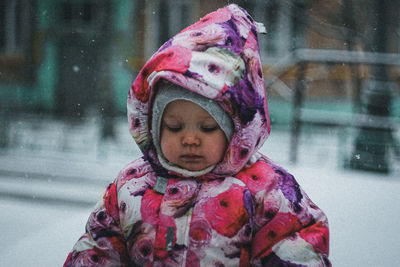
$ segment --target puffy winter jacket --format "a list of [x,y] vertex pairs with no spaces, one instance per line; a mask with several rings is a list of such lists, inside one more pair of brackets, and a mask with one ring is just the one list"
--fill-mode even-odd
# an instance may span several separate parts
[[[207,15],[179,33],[167,42],[152,56],[139,73],[129,92],[127,104],[130,131],[144,156],[130,163],[107,188],[104,197],[90,216],[86,228],[86,233],[80,238],[67,258],[65,266],[331,266],[328,259],[329,243],[329,232],[326,216],[307,196],[293,177],[266,157],[257,152],[269,135],[270,123],[268,113],[266,94],[258,48],[257,33],[263,30],[261,25],[255,22],[246,11],[232,4]],[[190,177],[164,169],[158,160],[150,132],[152,100],[155,93],[154,86],[162,78],[216,101],[232,118],[234,125],[234,133],[222,161],[210,172],[199,177]]]

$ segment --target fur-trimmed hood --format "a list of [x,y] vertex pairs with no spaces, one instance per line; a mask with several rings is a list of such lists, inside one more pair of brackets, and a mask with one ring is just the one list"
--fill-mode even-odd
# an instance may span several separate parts
[[246,11],[235,4],[231,4],[207,15],[196,23],[186,28],[165,43],[147,62],[137,76],[129,92],[127,103],[128,117],[130,132],[147,160],[151,163],[155,171],[161,174],[167,175],[167,171],[161,166],[157,158],[151,134],[151,112],[156,83],[162,78],[210,99],[215,100],[232,118],[234,125],[234,132],[224,158],[206,177],[211,178],[231,176],[240,171],[263,144],[270,132],[270,121],[268,112],[266,92],[261,66],[257,34],[264,31],[263,26],[255,22]]

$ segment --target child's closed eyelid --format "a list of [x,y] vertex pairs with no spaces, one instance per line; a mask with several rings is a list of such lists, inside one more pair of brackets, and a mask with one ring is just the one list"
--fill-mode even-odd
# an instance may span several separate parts
[[177,132],[181,130],[182,129],[182,125],[178,124],[168,124],[164,123],[164,127],[170,131],[175,132]]
[[201,128],[202,131],[205,132],[212,132],[220,128],[219,127],[218,125],[202,125]]

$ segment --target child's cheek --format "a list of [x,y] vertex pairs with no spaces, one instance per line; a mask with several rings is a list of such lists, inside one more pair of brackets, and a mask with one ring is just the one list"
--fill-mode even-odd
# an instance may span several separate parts
[[177,157],[179,144],[178,140],[175,138],[169,138],[169,136],[164,136],[166,137],[162,139],[161,145],[161,149],[164,156],[168,161],[175,163],[175,158]]

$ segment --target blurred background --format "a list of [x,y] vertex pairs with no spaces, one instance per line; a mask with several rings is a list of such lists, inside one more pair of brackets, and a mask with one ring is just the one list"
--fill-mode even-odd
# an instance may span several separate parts
[[[40,260],[37,266],[53,266],[54,262],[61,263],[76,239],[83,230],[88,213],[107,185],[124,165],[141,155],[129,134],[126,119],[126,96],[132,82],[147,59],[169,38],[207,13],[230,3],[238,3],[267,28],[267,34],[258,35],[272,123],[271,136],[261,151],[294,173],[314,201],[326,211],[331,223],[332,260],[339,266],[393,266],[399,263],[396,254],[400,248],[396,242],[400,235],[391,231],[396,226],[386,219],[391,213],[399,218],[400,158],[400,2],[395,0],[244,0],[238,1],[214,0],[0,0],[0,205],[6,213],[0,220],[1,227],[9,233],[1,242],[11,248],[0,257],[0,267],[19,262],[22,267],[26,264],[18,254],[26,246],[48,249],[50,243],[58,242],[52,257]],[[362,248],[352,255],[349,251],[355,243]],[[60,233],[56,227],[60,225],[71,234]],[[375,242],[381,245],[370,245],[371,231]],[[16,220],[24,226],[15,227]]]

